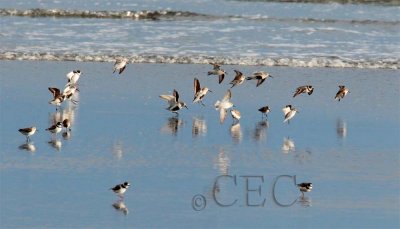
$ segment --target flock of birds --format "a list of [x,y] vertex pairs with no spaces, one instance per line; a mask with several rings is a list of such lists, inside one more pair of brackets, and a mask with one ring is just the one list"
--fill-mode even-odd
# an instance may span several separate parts
[[[235,76],[233,80],[229,83],[232,86],[227,91],[222,99],[217,101],[214,105],[215,109],[220,113],[219,117],[220,123],[223,123],[229,110],[234,122],[238,123],[241,117],[240,111],[234,109],[235,105],[230,100],[232,96],[231,88],[242,84],[247,80],[257,80],[256,87],[258,87],[262,84],[269,78],[273,78],[269,73],[262,71],[254,72],[251,76],[247,77],[238,70],[234,70]],[[70,100],[74,105],[80,101],[74,100],[74,95],[79,89],[77,83],[82,73],[80,70],[74,70],[66,74],[67,82],[62,92],[59,88],[51,87],[48,88],[52,95],[52,99],[48,102],[56,107],[57,111],[65,100]],[[178,111],[184,108],[188,109],[186,103],[180,100],[178,91],[174,89],[172,95],[160,95],[159,97],[167,101],[169,106],[166,109],[178,115]],[[193,103],[199,103],[204,106],[203,99],[208,92],[212,92],[208,87],[201,87],[199,79],[194,78],[194,94]],[[64,127],[66,132],[71,131],[71,121],[65,118],[62,122],[57,122],[45,130],[56,136]],[[221,84],[225,77],[226,71],[222,69],[220,64],[214,63],[209,63],[213,65],[213,69],[208,71],[208,75],[214,75],[218,76],[218,83]],[[284,114],[284,123],[289,122],[297,114],[297,109],[291,105],[286,105],[282,110]],[[119,74],[123,73],[128,63],[127,59],[117,59],[113,68],[113,73],[117,72]],[[20,133],[26,136],[26,143],[30,142],[30,137],[36,133],[37,129],[34,125],[30,127],[18,129]],[[130,185],[127,181],[110,189],[117,194],[123,200],[123,195]],[[293,97],[306,93],[311,96],[315,88],[311,85],[305,85],[297,88]],[[340,84],[339,89],[334,98],[339,101],[345,97],[349,93],[349,89]],[[304,192],[310,192],[312,189],[312,183],[301,183],[297,185],[304,197]],[[257,110],[267,118],[270,111],[269,106],[263,106]]]

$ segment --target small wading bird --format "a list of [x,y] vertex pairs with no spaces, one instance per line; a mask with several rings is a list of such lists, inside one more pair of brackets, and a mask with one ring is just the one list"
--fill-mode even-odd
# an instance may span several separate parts
[[224,79],[224,78],[226,74],[226,73],[221,67],[221,66],[215,63],[209,63],[213,65],[213,70],[209,71],[208,70],[208,75],[218,75],[219,79],[219,84],[221,84]]
[[350,92],[349,89],[342,85],[339,86],[339,91],[337,93],[335,97],[336,98],[334,99],[339,101],[344,98],[347,94],[348,93]]
[[60,122],[55,123],[57,124],[50,126],[52,127],[47,128],[46,131],[48,131],[53,134],[57,134],[57,133],[61,132],[62,128],[62,123]]
[[237,70],[234,70],[234,71],[236,74],[235,78],[229,83],[232,84],[231,88],[232,88],[237,85],[239,85],[243,83],[245,79],[245,76],[242,74],[243,73]]
[[239,111],[235,109],[233,109],[229,112],[231,112],[231,115],[233,119],[233,124],[238,123],[241,117],[241,115]]
[[215,105],[216,110],[220,110],[220,123],[222,124],[224,121],[226,117],[227,110],[233,107],[234,106],[232,102],[228,101],[230,100],[232,95],[230,90],[227,90],[226,94],[224,96],[220,102],[219,100],[215,103],[214,107]]
[[312,183],[299,183],[301,184],[297,184],[297,186],[301,192],[302,193],[302,197],[304,197],[304,192],[310,192],[312,189]]
[[184,107],[187,109],[189,109],[188,108],[185,102],[179,101],[179,94],[174,88],[173,95],[160,95],[159,97],[167,101],[169,105],[166,109],[174,113],[178,114],[178,111]]
[[202,100],[203,98],[207,93],[208,92],[213,92],[206,87],[201,88],[199,80],[196,78],[194,78],[194,96],[193,103],[200,102],[204,107],[205,105]]
[[258,111],[260,111],[262,115],[262,120],[265,114],[266,118],[268,118],[268,114],[270,111],[270,110],[269,106],[265,106],[258,109]]
[[123,182],[125,183],[119,184],[117,185],[112,188],[109,189],[111,190],[115,193],[122,199],[124,198],[123,194],[125,193],[130,186],[131,185],[127,182]]
[[292,107],[292,105],[289,105],[285,106],[282,110],[285,116],[284,115],[284,119],[283,123],[288,122],[288,124],[290,123],[290,119],[292,119],[298,111],[296,108]]
[[32,136],[37,131],[36,127],[32,126],[34,127],[22,128],[18,130],[21,134],[22,134],[26,136],[26,142],[30,142],[30,136]]
[[65,100],[66,96],[67,95],[61,94],[61,93],[59,89],[54,87],[49,87],[48,90],[52,93],[53,97],[53,99],[49,101],[49,104],[56,106],[56,111],[60,107],[63,101]]
[[119,71],[118,75],[119,74],[121,74],[125,69],[128,63],[128,60],[126,59],[117,59],[115,63],[114,62],[113,73],[116,73],[114,72]]
[[66,74],[66,76],[68,80],[68,82],[66,86],[72,86],[76,85],[81,75],[81,71],[79,70],[74,70]]
[[250,77],[245,78],[248,80],[257,80],[257,82],[256,87],[260,86],[268,77],[274,78],[268,73],[263,71],[257,71],[259,72],[254,72],[252,76]]
[[303,93],[308,93],[308,95],[311,95],[312,94],[314,89],[313,86],[309,85],[304,85],[306,86],[301,86],[297,88],[294,95],[292,96],[295,97]]

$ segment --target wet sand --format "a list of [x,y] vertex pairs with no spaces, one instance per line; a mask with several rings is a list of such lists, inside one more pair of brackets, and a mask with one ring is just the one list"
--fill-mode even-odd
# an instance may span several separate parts
[[[215,76],[206,76],[211,65],[130,64],[121,76],[112,75],[112,63],[9,61],[0,61],[1,183],[1,224],[3,228],[48,227],[264,227],[399,227],[399,195],[400,83],[398,72],[393,70],[266,67],[252,66],[222,66],[229,72],[221,86]],[[229,114],[224,124],[219,123],[218,112],[213,107],[215,101],[222,98],[234,76],[233,69],[238,69],[247,75],[256,70],[265,70],[275,76],[256,89],[254,81],[232,88],[232,101],[242,114],[240,125],[232,126],[232,119]],[[61,111],[56,112],[54,106],[47,104],[51,97],[47,87],[63,87],[66,82],[65,74],[74,68],[84,72],[79,81],[78,105],[64,103]],[[171,93],[174,88],[189,106],[177,116],[163,109],[168,105],[157,96]],[[55,122],[66,117],[72,120],[72,131],[52,138],[45,129]],[[192,103],[194,76],[213,91],[204,97],[205,107]],[[275,201],[272,192],[276,178],[282,175],[295,176],[297,182],[313,182],[313,190],[303,198],[289,177],[280,178],[275,187]],[[124,204],[119,203],[109,188],[127,179],[132,185],[125,195]],[[283,123],[282,107],[290,103],[300,110],[289,124]],[[16,130],[36,124],[39,131],[32,137],[32,144],[25,144],[25,137]],[[311,84],[315,87],[314,94],[292,98],[295,87]],[[333,99],[341,83],[352,91],[340,103]],[[267,120],[263,119],[257,109],[267,104],[272,108]],[[214,180],[221,175],[225,176],[218,186],[214,188]],[[283,207],[276,203],[290,203],[297,199],[292,206]],[[201,195],[199,200],[191,203],[196,194]]]

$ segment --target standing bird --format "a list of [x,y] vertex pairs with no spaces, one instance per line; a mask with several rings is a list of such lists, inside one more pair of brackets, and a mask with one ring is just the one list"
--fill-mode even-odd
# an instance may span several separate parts
[[257,84],[256,87],[258,87],[260,85],[269,77],[273,78],[269,73],[262,71],[257,71],[259,72],[254,72],[252,76],[250,77],[245,78],[248,80],[257,80]]
[[130,185],[128,182],[124,182],[124,183],[116,185],[115,187],[109,189],[111,190],[115,193],[122,199],[123,199],[123,194],[126,192]]
[[201,88],[199,80],[196,78],[194,78],[194,96],[193,103],[200,102],[204,107],[205,105],[202,100],[203,98],[207,93],[208,92],[213,92],[206,87]]
[[71,128],[71,123],[69,119],[64,119],[62,123],[63,127],[67,130],[65,131],[71,131],[71,130],[70,126]]
[[211,63],[213,66],[213,70],[209,71],[208,70],[208,75],[218,75],[219,79],[219,84],[221,84],[224,79],[226,73],[221,67],[221,66],[215,63]]
[[68,80],[68,82],[66,86],[72,86],[77,84],[77,82],[79,79],[81,75],[81,71],[79,70],[74,70],[66,74],[66,76]]
[[344,98],[347,94],[348,93],[350,92],[349,89],[342,85],[339,86],[339,91],[337,93],[335,97],[336,98],[334,99],[339,101]]
[[269,106],[265,106],[258,109],[258,111],[260,111],[262,115],[262,120],[265,114],[266,118],[268,118],[268,114],[270,111],[270,110]]
[[288,122],[288,124],[290,123],[290,119],[292,119],[298,111],[296,108],[292,107],[292,105],[289,105],[285,106],[282,110],[285,116],[284,115],[284,119],[283,123]]
[[224,96],[220,102],[219,100],[215,103],[214,107],[215,105],[216,110],[220,110],[220,123],[222,124],[224,121],[226,117],[227,110],[233,107],[234,106],[232,102],[228,101],[230,100],[232,95],[230,90],[228,89],[225,95]]
[[117,72],[118,70],[120,75],[125,69],[128,63],[128,60],[124,59],[117,59],[115,63],[114,62],[113,73]]
[[22,128],[18,130],[21,134],[22,134],[26,136],[26,142],[30,142],[30,136],[31,136],[36,133],[37,128],[33,126],[34,127]]
[[53,97],[53,99],[49,101],[49,104],[55,105],[57,111],[59,107],[60,107],[62,103],[65,99],[66,97],[65,95],[61,93],[59,89],[54,87],[49,87],[48,90],[52,93]]
[[243,73],[237,70],[234,70],[236,74],[235,78],[229,83],[232,84],[231,88],[232,88],[237,85],[239,85],[243,83],[245,79],[245,76],[242,74]]
[[174,113],[178,114],[178,111],[184,107],[187,109],[189,109],[188,108],[185,102],[179,101],[179,95],[178,93],[174,88],[173,95],[160,95],[159,97],[167,101],[169,105],[166,109],[173,112]]
[[233,123],[238,123],[241,117],[241,115],[239,111],[235,109],[233,109],[229,112],[231,112],[231,115],[233,119]]
[[306,86],[301,86],[297,88],[294,95],[292,96],[295,97],[303,93],[308,93],[308,95],[311,95],[312,94],[314,89],[313,86],[309,85],[304,85]]
[[312,183],[299,183],[301,184],[297,184],[297,186],[301,192],[302,193],[302,197],[304,197],[304,192],[310,192],[312,189]]
[[52,133],[52,134],[56,134],[60,132],[61,132],[63,124],[60,122],[55,123],[57,124],[50,126],[52,127],[47,128],[46,131],[48,131]]

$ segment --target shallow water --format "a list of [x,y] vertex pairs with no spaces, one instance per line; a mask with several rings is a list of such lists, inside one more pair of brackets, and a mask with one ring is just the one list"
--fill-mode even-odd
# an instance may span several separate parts
[[[211,65],[197,65],[131,64],[121,76],[112,76],[112,63],[0,61],[1,157],[1,228],[50,227],[264,227],[399,227],[399,141],[400,137],[399,80],[398,71],[357,69],[314,69],[277,67],[267,68],[252,66],[223,66],[229,72],[224,82],[219,86],[216,77],[206,75]],[[232,89],[232,100],[243,115],[239,126],[233,126],[230,115],[223,125],[219,124],[218,113],[212,106],[229,88],[228,82],[233,78],[233,70],[238,68],[246,74],[259,70],[268,70],[274,77],[255,89],[255,82],[247,82]],[[55,108],[47,103],[51,96],[47,90],[49,86],[63,87],[66,82],[65,74],[73,69],[81,69],[83,74],[79,82],[78,105],[64,104],[61,112],[55,112]],[[165,110],[166,104],[157,95],[170,93],[176,88],[189,107],[176,116]],[[118,211],[112,206],[118,199],[108,188],[127,179],[133,185],[126,193],[124,203],[127,209]],[[60,134],[52,140],[51,135],[44,130],[56,120],[67,117],[73,121],[72,130],[69,136]],[[203,99],[206,107],[191,104],[193,77],[198,77],[202,85],[214,90]],[[281,175],[296,176],[296,182],[313,182],[313,190],[288,208],[277,204],[288,204],[297,199],[300,194],[290,178]],[[283,124],[281,108],[287,104],[294,104],[300,111],[289,124]],[[31,146],[23,145],[26,139],[16,130],[36,124],[39,130],[32,138]],[[291,98],[295,87],[311,83],[315,88],[314,94]],[[346,85],[352,91],[340,102],[332,100],[340,84]],[[267,122],[263,122],[257,108],[268,104],[272,109]],[[214,182],[219,175],[225,175],[215,189]],[[237,200],[231,207],[223,207],[217,203],[230,204]],[[205,198],[205,209],[197,211]],[[192,200],[197,194],[200,199],[193,205]],[[273,196],[274,182],[275,186],[275,202]]]

